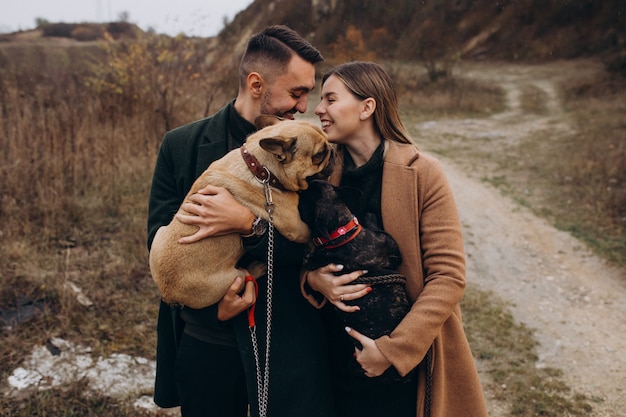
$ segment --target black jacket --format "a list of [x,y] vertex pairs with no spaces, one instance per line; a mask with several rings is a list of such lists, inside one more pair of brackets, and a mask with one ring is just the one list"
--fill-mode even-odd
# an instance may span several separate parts
[[[299,274],[304,246],[288,241],[276,233],[274,256],[274,268],[270,357],[270,388],[268,414],[272,417],[318,417],[333,416],[325,334],[319,313],[300,295]],[[233,101],[212,116],[180,127],[166,134],[161,145],[155,168],[149,203],[148,230],[148,249],[158,228],[170,222],[196,178],[214,161],[229,151],[229,143],[241,143],[246,138],[233,138],[228,125],[230,112],[235,111]],[[157,327],[157,368],[154,399],[160,407],[171,407],[179,405],[174,376],[174,363],[178,341],[183,325],[177,310],[161,302]],[[253,416],[257,415],[256,371],[246,313],[231,320],[244,366]],[[263,276],[259,281],[259,296],[256,307],[257,336],[261,350],[260,357],[263,364],[265,346],[266,301],[267,279]],[[245,239],[244,246],[248,255],[266,260],[267,239]],[[217,307],[211,306],[204,309],[208,320],[217,321]]]

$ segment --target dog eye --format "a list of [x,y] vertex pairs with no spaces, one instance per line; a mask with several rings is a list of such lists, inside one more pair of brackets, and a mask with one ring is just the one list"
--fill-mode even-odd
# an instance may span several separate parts
[[317,164],[322,163],[325,158],[329,150],[325,149],[324,150],[313,155],[312,160]]

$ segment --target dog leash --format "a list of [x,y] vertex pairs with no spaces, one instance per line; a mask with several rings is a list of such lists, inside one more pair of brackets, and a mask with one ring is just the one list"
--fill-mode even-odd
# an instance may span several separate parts
[[[250,328],[255,328],[256,326],[255,315],[255,307],[256,303],[255,302],[248,310],[248,323]],[[258,284],[254,277],[249,275],[248,274],[245,278],[245,283],[250,282],[252,282],[255,288],[255,299],[258,298],[259,290]]]
[[[263,179],[257,178],[257,180],[263,184],[266,201],[265,208],[268,214],[268,235],[267,258],[267,284],[266,317],[266,344],[264,362],[264,368],[261,372],[260,354],[256,331],[256,324],[254,316],[254,308],[256,303],[251,306],[248,312],[248,321],[252,344],[255,362],[257,383],[257,397],[260,417],[266,417],[269,399],[269,376],[270,370],[269,366],[272,316],[272,300],[274,267],[273,263],[274,255],[274,237],[273,216],[274,206],[268,176]],[[256,293],[258,297],[258,285],[253,277],[246,276],[246,282],[250,281],[254,282]]]

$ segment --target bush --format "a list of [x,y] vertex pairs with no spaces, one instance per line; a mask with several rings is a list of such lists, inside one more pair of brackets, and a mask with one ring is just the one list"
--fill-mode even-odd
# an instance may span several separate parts
[[103,28],[99,25],[80,25],[72,30],[71,35],[72,38],[79,41],[94,41],[103,38],[104,33]]
[[106,32],[110,34],[113,39],[127,38],[134,39],[136,38],[136,26],[133,25],[127,22],[111,22],[106,25]]
[[72,38],[72,31],[76,28],[77,24],[59,23],[49,23],[41,26],[43,36],[48,37],[61,37]]

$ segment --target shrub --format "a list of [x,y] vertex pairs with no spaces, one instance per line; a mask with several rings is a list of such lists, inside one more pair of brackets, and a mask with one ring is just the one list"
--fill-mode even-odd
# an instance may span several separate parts
[[97,25],[80,25],[71,30],[71,37],[76,40],[81,41],[94,41],[102,38],[104,34],[103,26]]
[[72,31],[76,28],[77,24],[59,23],[49,23],[45,24],[41,27],[43,36],[48,37],[61,37],[72,38]]

